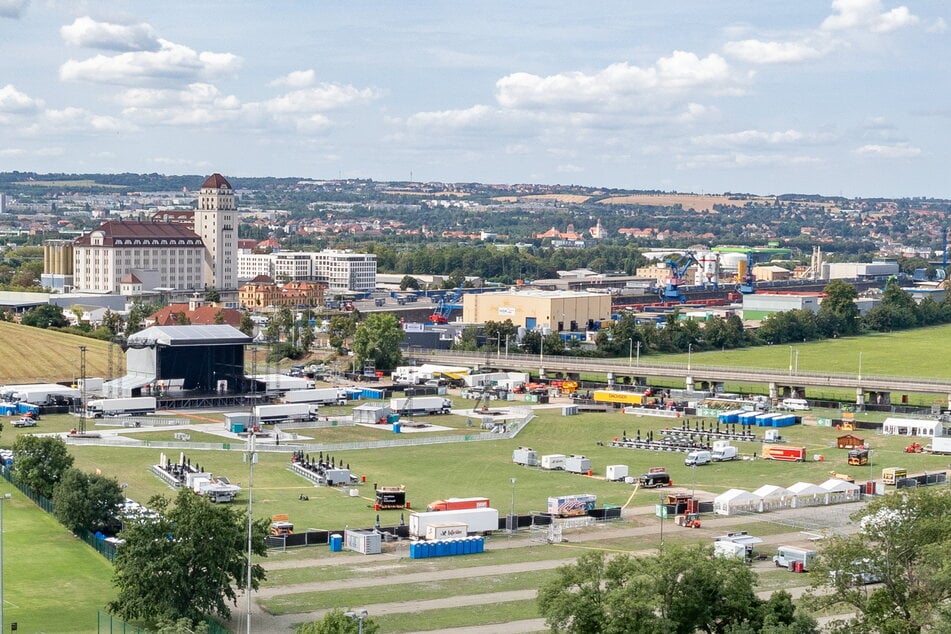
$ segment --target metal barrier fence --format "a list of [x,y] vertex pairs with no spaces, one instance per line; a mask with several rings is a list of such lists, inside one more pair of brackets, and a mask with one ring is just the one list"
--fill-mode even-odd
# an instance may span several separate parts
[[190,424],[190,420],[186,418],[177,418],[130,416],[128,417],[111,417],[99,419],[95,419],[95,426],[133,428],[181,426]]

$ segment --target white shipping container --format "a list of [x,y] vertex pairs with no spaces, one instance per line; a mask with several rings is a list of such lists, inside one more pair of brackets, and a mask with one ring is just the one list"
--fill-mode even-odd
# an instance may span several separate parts
[[254,413],[255,419],[261,423],[280,422],[287,420],[305,420],[312,419],[316,413],[316,406],[306,403],[296,403],[292,404],[272,405],[260,405],[254,407]]
[[418,539],[425,539],[428,527],[432,525],[443,525],[449,523],[465,523],[470,534],[481,534],[490,533],[498,529],[498,521],[499,515],[497,510],[492,508],[483,508],[479,509],[470,509],[428,512],[414,512],[410,514],[409,523],[409,535]]
[[381,535],[375,531],[361,530],[345,530],[344,543],[346,549],[364,554],[377,554],[381,553]]
[[629,469],[627,465],[609,465],[605,467],[605,478],[609,481],[623,481],[629,474]]
[[426,540],[438,540],[464,538],[468,535],[468,525],[464,523],[452,523],[448,524],[427,525],[426,532]]
[[564,469],[566,457],[562,454],[552,454],[550,455],[545,455],[541,457],[541,468],[544,469],[553,470]]
[[157,406],[157,402],[155,397],[133,397],[129,398],[101,399],[87,401],[86,406],[87,414],[94,417],[154,413]]

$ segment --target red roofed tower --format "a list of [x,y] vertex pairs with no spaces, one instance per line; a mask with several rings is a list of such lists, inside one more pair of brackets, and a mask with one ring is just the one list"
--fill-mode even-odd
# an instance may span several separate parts
[[237,254],[238,216],[235,201],[234,191],[230,183],[221,174],[215,173],[208,177],[201,186],[198,199],[198,208],[195,214],[195,232],[201,237],[205,247],[205,256],[203,278],[206,288],[225,289],[237,289]]

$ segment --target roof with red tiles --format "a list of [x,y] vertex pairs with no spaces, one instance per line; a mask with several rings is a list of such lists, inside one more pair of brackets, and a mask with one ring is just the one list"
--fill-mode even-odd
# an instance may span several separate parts
[[211,188],[214,189],[232,189],[231,185],[220,173],[214,173],[205,180],[201,187],[203,189]]

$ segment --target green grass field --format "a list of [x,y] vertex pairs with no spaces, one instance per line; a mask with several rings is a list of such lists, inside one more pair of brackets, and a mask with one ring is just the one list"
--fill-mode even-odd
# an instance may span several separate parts
[[[665,490],[638,491],[632,500],[633,486],[601,480],[606,464],[626,464],[635,475],[655,466],[666,466],[677,485],[716,495],[732,487],[751,489],[765,483],[788,485],[800,480],[822,482],[831,470],[852,474],[857,480],[880,476],[882,467],[906,467],[912,472],[948,469],[949,457],[904,454],[907,439],[855,432],[868,440],[873,449],[872,466],[848,468],[844,451],[830,448],[839,433],[836,429],[798,426],[781,430],[791,444],[806,446],[809,457],[822,454],[824,461],[799,464],[760,460],[715,464],[691,470],[683,466],[683,454],[617,449],[606,446],[613,437],[659,431],[680,422],[614,413],[561,417],[559,410],[538,410],[538,416],[516,439],[330,453],[366,479],[355,498],[336,488],[317,487],[287,470],[288,455],[264,453],[255,469],[254,513],[258,518],[286,512],[298,528],[371,527],[375,522],[372,484],[405,486],[414,509],[444,497],[486,496],[505,514],[513,504],[518,512],[545,511],[548,496],[577,493],[596,493],[600,504],[643,506],[656,503]],[[112,595],[110,565],[99,555],[64,531],[55,521],[16,493],[6,505],[5,621],[18,621],[21,631],[74,632],[93,630],[96,613]],[[799,345],[799,371],[857,372],[858,353],[862,351],[863,375],[950,376],[951,372],[942,362],[949,352],[951,325],[910,332]],[[0,339],[11,352],[0,372],[4,383],[74,377],[78,366],[78,345],[88,345],[89,376],[105,373],[107,344],[0,322]],[[153,447],[124,449],[72,445],[77,467],[111,476],[126,485],[125,495],[144,503],[154,494],[175,494],[149,471],[163,450]],[[491,609],[433,610],[431,615],[394,615],[377,618],[387,632],[426,629],[435,623],[476,625],[538,616],[533,602],[515,601]],[[528,445],[540,453],[584,454],[593,460],[595,478],[523,467],[511,463],[513,449]],[[786,368],[790,359],[788,345],[717,353],[692,354],[691,363],[698,365],[739,365]],[[192,461],[237,483],[247,483],[248,468],[240,452],[185,450]],[[385,429],[340,427],[302,432],[322,443],[393,438]],[[45,416],[37,429],[15,430],[6,424],[0,443],[8,448],[19,433],[66,431],[77,424],[75,416]],[[299,583],[315,577],[304,569],[276,572],[268,584]],[[421,435],[457,434],[466,427],[465,417],[441,416],[430,420],[453,429]],[[549,556],[525,548],[499,556],[514,562]],[[609,540],[603,546],[621,550],[657,546],[651,537],[630,545]],[[397,524],[408,512],[390,511],[379,513],[383,525]],[[170,440],[174,432],[160,431],[129,436],[157,441]],[[299,596],[273,609],[291,612],[310,600]],[[195,430],[191,442],[222,442],[218,437]],[[738,443],[741,453],[749,455],[759,450],[757,443]],[[194,421],[220,420],[220,414],[204,413]],[[648,359],[686,362],[686,355]],[[426,594],[422,589],[401,595],[402,600]],[[566,550],[555,549],[549,557],[566,557]],[[439,564],[452,566],[469,565],[469,560]],[[764,580],[766,586],[783,583],[781,578]],[[354,575],[373,574],[372,570],[352,570]],[[180,450],[164,450],[174,460]],[[309,496],[309,501],[299,501],[301,492]],[[235,503],[247,503],[243,493]],[[293,551],[276,557],[296,557]]]

